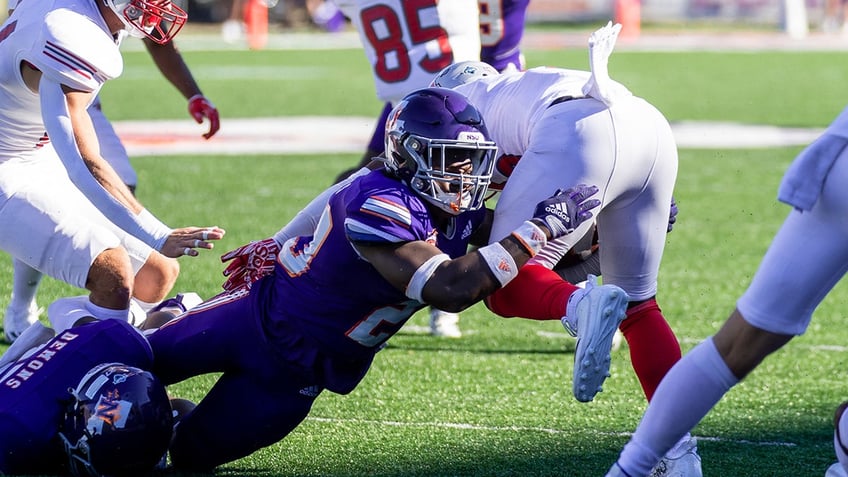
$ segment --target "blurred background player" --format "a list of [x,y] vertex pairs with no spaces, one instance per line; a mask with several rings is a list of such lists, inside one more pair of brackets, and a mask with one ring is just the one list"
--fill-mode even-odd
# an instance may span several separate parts
[[64,475],[69,472],[77,476],[120,475],[139,475],[152,471],[165,454],[171,437],[173,422],[172,410],[164,386],[149,371],[153,357],[147,340],[128,323],[117,320],[95,320],[89,317],[90,322],[65,330],[32,350],[24,357],[0,367],[0,472],[4,475]]
[[[438,86],[452,86],[480,109],[501,152],[520,158],[506,180],[496,172],[492,182],[506,181],[495,209],[492,237],[496,237],[532,215],[532,202],[549,191],[579,183],[600,183],[602,205],[596,217],[600,264],[605,284],[617,285],[630,297],[613,327],[596,342],[586,344],[595,348],[595,355],[583,362],[580,340],[575,358],[573,384],[575,397],[581,401],[591,401],[608,375],[609,352],[618,322],[630,348],[632,364],[649,401],[663,376],[680,357],[680,346],[656,302],[657,280],[670,220],[669,209],[677,173],[677,147],[667,120],[657,109],[608,77],[608,62],[621,26],[609,24],[593,33],[589,39],[590,71],[543,68],[499,74],[482,64],[472,68],[459,64],[448,68],[433,81]],[[564,239],[550,243],[523,268],[515,280],[485,300],[492,310],[502,316],[517,316],[541,319],[561,319],[567,330],[572,328],[574,300],[596,287],[591,278],[584,291],[567,282],[551,270],[580,237],[584,237],[592,224],[587,223]],[[687,434],[664,462],[669,475],[701,476],[701,467],[694,440]]]
[[[219,113],[213,104],[205,97],[180,53],[172,41],[164,44],[157,43],[145,37],[142,41],[160,72],[187,99],[189,114],[200,124],[205,119],[209,121],[209,130],[202,136],[208,140],[220,129]],[[36,295],[42,274],[21,260],[13,260],[13,282],[11,299],[5,313],[3,326],[6,340],[11,343],[31,324],[37,321],[42,310],[37,306]],[[88,111],[96,132],[101,155],[114,169],[123,183],[134,193],[137,185],[137,175],[131,164],[128,154],[113,126],[103,112],[98,94]],[[9,16],[17,5],[14,1],[9,4]],[[153,305],[139,303],[146,311]]]
[[0,247],[11,256],[48,275],[90,292],[88,306],[93,317],[128,320],[130,296],[151,304],[165,299],[180,272],[175,257],[198,254],[197,248],[213,248],[212,241],[222,238],[225,231],[216,227],[170,229],[141,205],[100,153],[97,137],[88,109],[104,83],[122,72],[119,43],[130,34],[164,44],[170,41],[186,20],[185,12],[167,1],[148,2],[140,1],[75,3],[63,0],[53,3],[23,2],[1,26],[4,36],[0,46],[0,116],[7,125],[0,135],[0,195],[3,199],[0,215],[4,226],[0,232]]
[[[335,182],[339,182],[383,153],[385,140],[385,124],[389,113],[399,98],[411,91],[428,86],[434,75],[450,64],[481,59],[501,69],[524,69],[524,60],[520,50],[520,42],[523,35],[525,15],[530,0],[458,0],[438,2],[434,0],[416,3],[414,11],[398,0],[383,2],[372,0],[333,0],[356,27],[371,65],[378,99],[385,101],[383,109],[375,124],[375,129],[358,166],[344,171],[336,177]],[[430,308],[429,315],[430,333],[435,336],[455,338],[461,337],[458,314]]]
[[[289,237],[282,247],[275,237],[246,245],[233,259],[244,265],[271,264],[253,276],[229,275],[230,291],[207,301],[158,329],[149,337],[155,358],[154,372],[167,384],[210,372],[224,372],[207,395],[181,420],[170,449],[171,461],[177,471],[204,471],[240,458],[283,439],[304,420],[323,389],[343,395],[352,392],[367,372],[375,355],[417,310],[429,303],[454,312],[466,308],[509,281],[547,241],[566,234],[593,215],[595,187],[579,186],[542,201],[533,217],[502,240],[467,253],[469,242],[487,214],[483,204],[496,152],[479,112],[460,94],[440,87],[415,91],[403,99],[389,117],[386,167],[356,177],[332,194],[312,235]],[[238,405],[246,394],[252,398],[249,408]],[[288,237],[286,227],[278,233]]]

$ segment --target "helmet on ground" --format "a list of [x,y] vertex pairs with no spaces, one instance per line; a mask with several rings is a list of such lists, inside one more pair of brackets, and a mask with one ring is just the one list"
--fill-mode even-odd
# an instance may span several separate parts
[[489,76],[496,76],[500,74],[495,68],[485,62],[477,61],[463,61],[448,66],[441,70],[432,81],[430,86],[440,87],[452,89],[460,85],[464,84]]
[[391,112],[387,120],[385,138],[386,168],[408,183],[412,189],[430,203],[453,215],[469,210],[475,210],[482,207],[492,174],[496,145],[490,138],[481,114],[463,94],[444,88],[425,88],[413,92],[404,97]]
[[173,38],[187,21],[187,13],[170,0],[103,0],[106,5],[116,14],[123,23],[127,32],[132,36],[139,38],[147,38],[159,44],[165,44]]
[[173,421],[172,411],[164,385],[148,371],[118,363],[105,363],[92,368],[72,391],[73,398],[60,429],[59,435],[69,459],[70,472],[77,477],[83,477],[134,475],[152,471],[166,453],[172,435]]

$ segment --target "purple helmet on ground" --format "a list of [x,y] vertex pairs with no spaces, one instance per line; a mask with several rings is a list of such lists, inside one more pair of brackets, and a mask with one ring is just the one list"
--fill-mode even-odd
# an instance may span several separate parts
[[118,363],[106,363],[92,368],[72,391],[73,399],[59,433],[69,459],[69,470],[76,476],[135,475],[152,471],[163,457],[169,446],[173,428],[173,418],[171,406],[164,385],[148,371]]

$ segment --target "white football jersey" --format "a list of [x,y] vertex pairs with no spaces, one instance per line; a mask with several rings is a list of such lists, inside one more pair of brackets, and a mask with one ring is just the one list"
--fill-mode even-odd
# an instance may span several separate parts
[[590,77],[590,72],[557,68],[539,67],[522,72],[508,72],[500,75],[483,77],[475,81],[453,88],[463,94],[480,110],[492,140],[498,144],[499,154],[523,155],[529,144],[532,129],[553,101],[564,96],[583,97],[582,87]]
[[395,103],[408,93],[417,89],[426,87],[441,69],[455,62],[470,60],[479,60],[481,47],[479,25],[479,13],[477,0],[420,0],[416,2],[397,0],[334,0],[337,5],[356,27],[372,69],[378,99]]
[[42,72],[44,76],[54,81],[82,91],[98,91],[104,82],[121,74],[123,65],[118,42],[112,35],[93,1],[74,2],[70,0],[21,0],[13,13],[0,27],[0,160],[10,155],[34,149],[47,141],[39,96],[28,89],[21,79],[21,62],[28,62]]

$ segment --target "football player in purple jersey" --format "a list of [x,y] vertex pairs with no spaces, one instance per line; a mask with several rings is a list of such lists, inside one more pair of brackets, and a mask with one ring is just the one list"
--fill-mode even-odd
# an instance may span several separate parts
[[[203,303],[159,328],[149,336],[155,359],[153,371],[166,385],[205,373],[222,372],[212,389],[176,428],[170,451],[171,463],[179,471],[203,471],[240,458],[283,439],[304,420],[321,391],[349,394],[366,374],[375,355],[414,312],[428,304],[452,311],[465,309],[510,281],[525,262],[550,240],[567,234],[593,214],[595,186],[582,185],[554,195],[540,203],[535,215],[502,240],[466,253],[487,215],[483,202],[491,175],[495,148],[479,113],[461,94],[443,88],[428,88],[408,94],[394,109],[387,124],[385,167],[355,177],[340,186],[323,201],[323,213],[309,236],[291,236],[282,244],[274,237],[246,245],[230,256],[241,270],[228,274],[228,291]],[[250,396],[250,406],[242,406],[244,395]]]
[[149,371],[153,357],[149,345],[140,332],[124,321],[87,318],[89,322],[64,330],[51,338],[52,332],[26,355],[0,367],[0,474],[71,474],[79,476],[125,475],[151,471],[165,454],[172,433],[173,415],[164,386]]
[[[427,86],[441,65],[479,59],[501,70],[524,70],[524,59],[520,47],[529,0],[476,0],[477,17],[470,21],[467,11],[469,5],[474,9],[473,1],[437,2],[433,0],[419,3],[414,11],[397,1],[385,2],[371,2],[364,0],[335,0],[346,14],[351,18],[370,54],[378,97],[386,102],[376,123],[375,129],[358,166],[344,171],[335,178],[337,183],[384,152],[384,126],[389,113],[400,96],[411,90]],[[435,336],[454,338],[461,337],[458,314],[430,308],[430,333]],[[390,55],[409,55],[407,62],[400,59],[394,68],[388,68]],[[372,24],[378,21],[390,31],[381,36]],[[437,54],[432,51],[429,44],[437,40],[440,47]],[[421,28],[422,16],[436,26]]]

